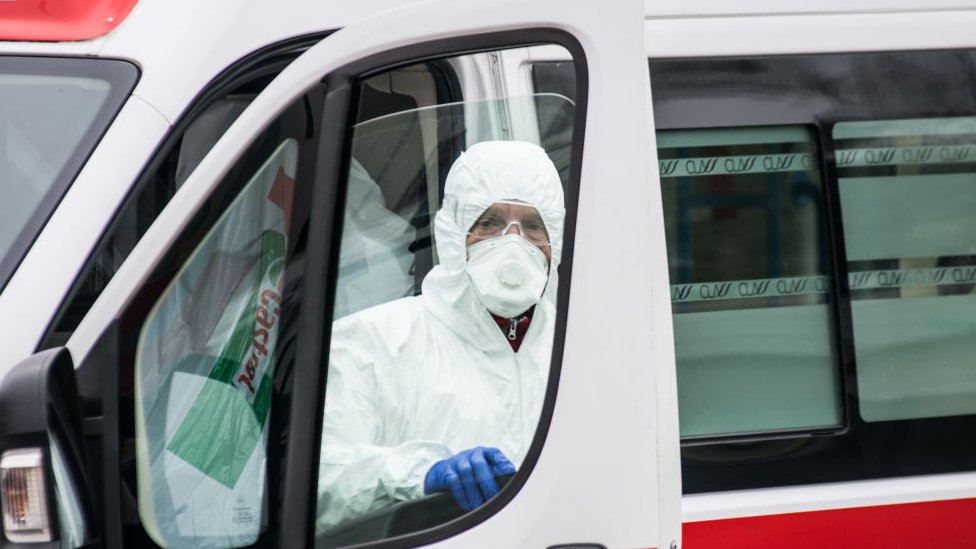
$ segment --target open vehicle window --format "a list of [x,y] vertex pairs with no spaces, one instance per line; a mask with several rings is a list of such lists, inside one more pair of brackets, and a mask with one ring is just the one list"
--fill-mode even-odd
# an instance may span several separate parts
[[132,64],[119,61],[72,58],[10,57],[0,56],[0,172],[3,178],[4,201],[0,201],[0,287],[5,283],[87,158],[134,85],[139,72]]
[[[312,189],[319,164],[317,127],[324,98],[320,94],[292,104],[244,153],[182,234],[122,317],[120,339],[135,347],[131,366],[122,366],[122,387],[133,386],[132,409],[122,388],[122,410],[133,410],[134,427],[122,427],[123,490],[136,496],[142,528],[127,530],[127,542],[172,547],[201,544],[218,547],[245,546],[266,539],[269,507],[283,495],[267,482],[282,465],[274,460],[287,438],[269,439],[269,431],[289,417],[269,408],[273,394],[289,394],[298,330],[295,315],[302,305],[305,284],[326,285],[326,280],[303,280]],[[444,203],[449,170],[459,156],[473,156],[476,144],[513,146],[537,161],[527,165],[511,152],[495,158],[522,176],[538,170],[546,179],[528,178],[528,194],[514,188],[498,197],[505,208],[528,209],[537,215],[517,215],[511,229],[532,236],[519,249],[537,264],[537,292],[515,318],[523,348],[516,354],[508,337],[511,321],[500,327],[483,306],[471,319],[492,338],[486,350],[499,355],[519,380],[494,384],[504,410],[469,416],[478,425],[507,426],[508,435],[481,437],[484,445],[503,447],[514,463],[496,479],[501,485],[525,458],[539,418],[548,377],[563,226],[563,175],[567,175],[575,106],[563,97],[516,90],[509,96],[458,102],[460,64],[453,59],[430,61],[362,81],[352,136],[342,215],[332,347],[336,357],[351,342],[348,329],[371,313],[402,299],[427,299],[427,275],[445,260],[432,219]],[[437,525],[463,513],[445,489],[433,496],[435,508],[365,507],[334,505],[346,481],[363,475],[331,460],[343,455],[340,438],[356,431],[358,422],[377,422],[388,416],[368,418],[357,403],[335,396],[344,389],[330,369],[317,517],[324,521],[338,510],[338,520],[320,530],[319,545],[334,546],[391,536]],[[455,205],[470,225],[492,204],[479,201]],[[464,405],[481,389],[477,384],[431,403]],[[551,152],[536,145],[542,138],[540,104],[551,127],[561,130],[547,137]],[[447,252],[454,262],[465,260],[463,231]],[[471,437],[478,431],[459,424],[454,436]],[[488,66],[488,54],[476,54],[465,59]],[[377,522],[396,516],[395,526],[376,527]],[[423,383],[424,372],[415,372],[410,383]],[[531,324],[521,313],[531,308]],[[481,394],[481,404],[497,402]]]
[[[413,68],[399,69],[363,81],[359,90],[359,120],[353,125],[326,389],[316,515],[317,547],[337,547],[393,537],[437,526],[477,508],[493,496],[524,463],[538,423],[549,376],[565,216],[564,186],[568,175],[576,106],[564,96],[514,89],[509,94],[491,67],[501,56],[488,52],[440,61],[456,70],[463,94],[475,99],[424,104],[408,84],[388,86]],[[470,466],[480,478],[466,494],[451,477]]]

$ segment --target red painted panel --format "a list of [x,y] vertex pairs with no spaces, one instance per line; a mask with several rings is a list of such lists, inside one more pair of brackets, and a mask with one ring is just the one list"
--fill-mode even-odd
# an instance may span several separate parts
[[976,498],[854,508],[687,523],[683,524],[683,548],[688,549],[750,549],[757,548],[770,549],[875,548],[903,548],[951,549],[976,548]]
[[136,4],[137,0],[0,0],[0,40],[37,41],[70,41],[91,39],[107,33],[119,25]]

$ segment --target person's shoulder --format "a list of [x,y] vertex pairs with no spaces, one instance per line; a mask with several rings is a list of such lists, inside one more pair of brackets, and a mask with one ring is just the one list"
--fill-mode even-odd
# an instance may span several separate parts
[[423,303],[419,296],[411,296],[398,299],[355,312],[335,320],[333,324],[333,335],[347,332],[374,331],[383,333],[404,326],[412,326],[423,313]]
[[382,366],[389,366],[397,362],[396,357],[402,357],[406,350],[420,340],[426,337],[426,324],[421,300],[415,297],[406,297],[356,312],[334,321],[332,331],[330,345],[330,361],[334,367],[350,368],[354,365],[364,368],[374,368]]

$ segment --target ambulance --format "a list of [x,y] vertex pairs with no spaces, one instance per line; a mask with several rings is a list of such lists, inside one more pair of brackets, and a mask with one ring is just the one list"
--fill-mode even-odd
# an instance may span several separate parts
[[[0,0],[0,500],[3,547],[269,547],[642,549],[783,547],[976,547],[976,162],[976,0],[664,1],[479,0],[475,2],[183,0]],[[464,514],[446,493],[377,505],[336,525],[323,526],[332,487],[320,482],[332,321],[421,291],[424,277],[439,262],[433,226],[450,166],[469,146],[495,140],[532,142],[546,150],[563,183],[566,211],[551,362],[534,436],[517,470],[495,498]]]

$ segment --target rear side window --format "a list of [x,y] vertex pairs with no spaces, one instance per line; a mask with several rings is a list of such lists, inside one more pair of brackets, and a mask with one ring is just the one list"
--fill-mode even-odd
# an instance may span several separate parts
[[806,126],[775,126],[771,127],[677,130],[660,132],[658,139],[661,186],[664,202],[677,359],[681,434],[686,440],[736,434],[836,428],[843,424],[839,370],[833,341],[832,290],[817,139],[813,128]]
[[663,60],[650,63],[671,284],[685,492],[697,492],[971,470],[972,432],[976,425],[976,374],[970,358],[976,350],[973,291],[976,278],[973,164],[976,152],[971,52],[852,54],[708,60]]
[[976,182],[973,163],[976,159],[976,117],[838,122],[832,134],[836,149],[838,183],[848,263],[860,417],[869,422],[976,414],[976,378],[971,357],[976,356],[976,220]]
[[[567,265],[559,267],[565,248],[566,194],[573,192],[571,152],[580,139],[573,129],[583,113],[563,95],[506,89],[491,79],[489,68],[500,62],[517,66],[539,53],[535,46],[469,54],[393,69],[364,80],[358,84],[358,116],[349,132],[348,168],[329,351],[316,505],[316,546],[346,547],[434,528],[471,513],[504,490],[512,475],[527,475],[533,462],[532,441],[545,418],[543,409],[556,335],[557,295]],[[442,98],[432,104],[423,82],[440,66],[455,67],[465,99]],[[463,487],[453,479],[467,467],[477,471],[478,481]],[[565,58],[572,58],[566,49],[552,45]]]

